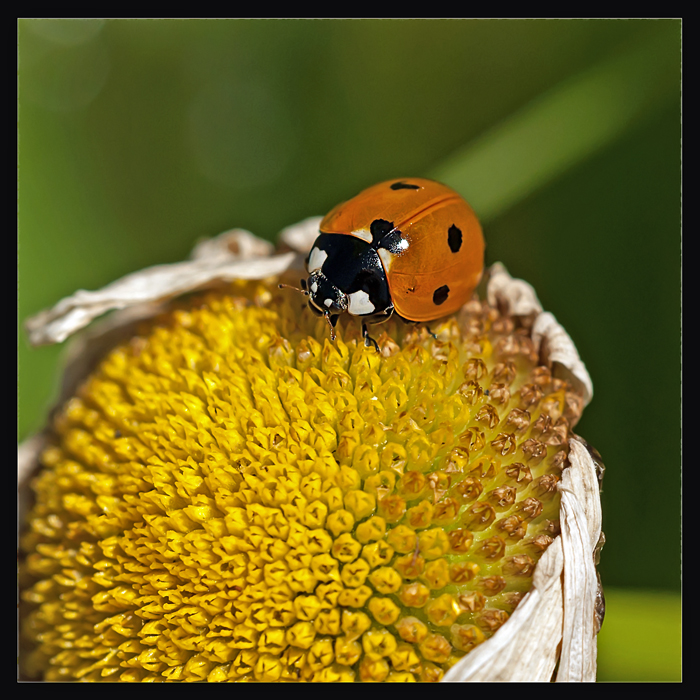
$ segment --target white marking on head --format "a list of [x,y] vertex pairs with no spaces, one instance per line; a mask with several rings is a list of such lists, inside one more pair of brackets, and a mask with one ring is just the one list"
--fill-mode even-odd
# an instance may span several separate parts
[[328,254],[324,251],[318,248],[314,247],[311,252],[308,260],[307,267],[309,273],[320,269],[327,258]]
[[371,314],[375,312],[375,306],[370,300],[369,296],[363,289],[348,295],[349,304],[348,307],[348,312],[353,315],[358,315],[358,316]]
[[380,258],[384,268],[387,273],[391,266],[391,264],[395,256],[389,251],[383,248],[378,248],[377,252]]
[[325,299],[323,303],[327,308],[330,308],[333,302],[332,299]]
[[364,229],[359,229],[352,232],[351,235],[360,238],[370,244],[374,241],[370,230],[366,228],[362,228]]
[[311,285],[310,289],[312,293],[314,293],[315,294],[318,290],[318,285],[316,281],[314,281]]

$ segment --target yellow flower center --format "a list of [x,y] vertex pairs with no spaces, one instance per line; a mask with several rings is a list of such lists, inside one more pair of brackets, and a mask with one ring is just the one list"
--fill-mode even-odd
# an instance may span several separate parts
[[135,681],[438,680],[450,666],[501,627],[531,584],[535,564],[558,531],[557,481],[567,459],[569,422],[578,408],[568,385],[539,365],[528,333],[487,305],[472,301],[457,317],[430,324],[430,330],[393,319],[378,328],[381,354],[363,344],[357,319],[342,318],[333,344],[324,321],[313,316],[295,294],[256,284],[238,284],[229,293],[219,292],[182,304],[107,357],[55,421],[55,443],[43,454],[43,469],[33,481],[36,500],[23,541],[24,673],[49,680]]

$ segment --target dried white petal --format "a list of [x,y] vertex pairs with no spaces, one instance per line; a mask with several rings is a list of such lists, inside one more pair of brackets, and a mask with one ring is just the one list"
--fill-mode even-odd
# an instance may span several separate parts
[[24,485],[31,475],[37,463],[38,459],[46,444],[46,435],[42,432],[32,436],[18,445],[18,483],[20,487]]
[[593,394],[592,381],[584,364],[580,359],[578,352],[573,342],[568,334],[551,313],[543,312],[536,318],[532,328],[532,338],[546,362],[555,366],[555,374],[558,365],[566,369],[566,378],[569,379],[582,396],[586,405],[591,401]]
[[197,260],[206,259],[210,260],[223,259],[248,259],[269,256],[274,252],[274,245],[269,241],[262,239],[243,229],[233,229],[222,233],[215,237],[203,240],[197,244],[190,254],[190,259]]
[[62,300],[51,309],[41,312],[26,322],[30,341],[34,346],[61,342],[99,316],[109,311],[172,298],[185,293],[211,286],[215,283],[231,281],[237,279],[262,279],[280,274],[288,269],[297,257],[292,252],[274,256],[241,259],[224,256],[212,259],[208,257],[167,265],[154,266],[126,276],[97,291],[80,290],[71,296]]
[[565,561],[564,574],[564,623],[561,661],[556,681],[595,681],[597,652],[596,641],[597,627],[595,609],[598,585],[594,561],[594,552],[601,533],[602,516],[599,492],[599,486],[595,462],[583,443],[576,439],[571,439],[569,459],[571,466],[562,472],[560,518]]
[[319,234],[319,227],[322,217],[321,216],[310,217],[298,223],[285,228],[281,232],[279,236],[279,240],[281,244],[289,246],[291,249],[303,254],[308,254],[314,242]]
[[502,263],[498,262],[493,264],[489,270],[489,278],[487,288],[487,299],[490,305],[500,308],[504,305],[512,315],[525,316],[532,314],[539,314],[543,309],[533,287],[525,281],[512,278]]

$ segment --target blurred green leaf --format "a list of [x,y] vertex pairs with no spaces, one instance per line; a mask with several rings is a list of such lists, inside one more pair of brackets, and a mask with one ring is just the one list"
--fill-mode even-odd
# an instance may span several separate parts
[[679,80],[677,55],[660,49],[664,48],[658,37],[652,37],[624,53],[570,78],[493,127],[472,143],[461,149],[433,171],[433,177],[448,184],[465,194],[483,222],[488,222],[616,139],[632,124],[658,111],[678,95],[679,85],[674,90],[674,77]]
[[638,591],[605,588],[606,616],[598,638],[598,681],[620,681],[629,682],[652,681],[681,681],[681,596],[660,592]]

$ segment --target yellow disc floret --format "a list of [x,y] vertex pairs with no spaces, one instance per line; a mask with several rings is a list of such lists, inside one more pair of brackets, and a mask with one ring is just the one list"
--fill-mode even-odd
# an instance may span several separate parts
[[557,484],[567,459],[569,427],[580,407],[567,384],[539,365],[528,332],[484,303],[471,301],[458,316],[425,327],[392,320],[380,327],[379,351],[365,346],[355,319],[341,319],[332,343],[326,325],[304,309],[295,296],[261,284],[240,284],[179,305],[109,354],[55,419],[53,442],[33,483],[35,501],[22,542],[22,672],[30,679],[96,681],[433,681],[503,625],[531,583],[536,562],[558,532]]

